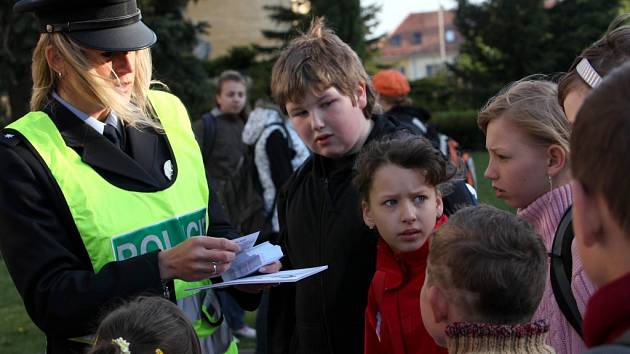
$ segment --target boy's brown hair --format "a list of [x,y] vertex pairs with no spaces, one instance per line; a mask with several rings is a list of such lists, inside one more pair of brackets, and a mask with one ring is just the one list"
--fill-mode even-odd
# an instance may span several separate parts
[[404,168],[422,171],[427,184],[435,187],[439,187],[453,177],[455,171],[451,164],[443,158],[440,152],[426,139],[420,136],[401,131],[392,135],[388,135],[365,146],[360,153],[355,163],[357,173],[353,179],[353,184],[358,191],[362,200],[369,201],[369,192],[373,183],[374,174],[379,167],[388,164],[393,164]]
[[602,37],[580,53],[575,59],[568,72],[563,75],[558,84],[558,91],[557,95],[559,103],[562,107],[568,94],[581,83],[588,86],[580,77],[576,68],[579,62],[583,59],[587,59],[595,71],[602,77],[606,76],[611,70],[630,59],[630,25],[627,24],[630,18],[630,14],[623,14],[614,19],[610,24],[608,29]]
[[510,213],[485,205],[463,208],[451,216],[447,222],[431,236],[427,270],[427,284],[434,284],[444,289],[448,300],[466,316],[465,321],[499,324],[515,324],[528,322],[538,306],[544,290],[547,276],[547,259],[545,247],[541,239],[527,222]]
[[479,127],[485,135],[489,123],[501,117],[507,117],[513,124],[524,132],[537,143],[543,146],[548,146],[552,144],[560,145],[567,153],[569,149],[569,141],[571,126],[556,98],[557,87],[555,83],[549,81],[532,79],[528,77],[507,86],[487,102],[480,112],[477,121]]
[[365,118],[371,118],[375,102],[375,94],[368,75],[356,53],[331,30],[325,27],[323,18],[314,19],[308,32],[292,40],[287,48],[283,50],[273,67],[271,82],[272,97],[285,114],[287,102],[300,103],[308,92],[318,94],[331,87],[335,88],[342,94],[352,99],[352,105],[356,105],[356,90],[361,82],[365,84],[367,104],[363,111]]
[[630,185],[628,181],[628,171],[630,171],[630,106],[630,63],[626,63],[611,72],[605,80],[589,94],[577,115],[571,138],[571,148],[572,172],[574,179],[580,182],[587,193],[594,196],[602,196],[609,208],[615,221],[619,224],[626,235],[630,235]]

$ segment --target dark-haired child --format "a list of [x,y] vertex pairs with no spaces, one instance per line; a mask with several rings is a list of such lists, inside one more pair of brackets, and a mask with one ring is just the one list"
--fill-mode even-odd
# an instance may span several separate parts
[[421,314],[425,327],[437,343],[448,348],[449,354],[460,353],[530,354],[556,353],[545,341],[549,328],[544,320],[529,323],[543,295],[547,274],[546,250],[543,242],[528,223],[514,215],[485,205],[458,210],[437,232],[431,236],[426,276],[420,297]]
[[365,353],[446,353],[432,339],[422,324],[418,299],[419,290],[424,282],[429,236],[435,228],[446,220],[438,186],[447,181],[452,174],[449,164],[431,144],[428,140],[421,137],[407,134],[397,134],[368,144],[357,157],[357,174],[353,181],[361,196],[364,223],[371,229],[375,228],[380,236],[378,243],[376,270],[369,289],[368,304],[365,314]]
[[581,52],[575,59],[569,70],[561,79],[558,84],[558,101],[562,106],[569,121],[574,122],[577,113],[589,91],[600,84],[604,77],[616,67],[622,64],[630,59],[630,25],[628,25],[630,14],[623,14],[614,19],[610,24],[608,29],[602,37]]
[[159,297],[139,297],[129,302],[124,304],[105,316],[97,330],[95,343],[88,353],[89,354],[202,354],[199,341],[191,323],[177,306],[165,298]]

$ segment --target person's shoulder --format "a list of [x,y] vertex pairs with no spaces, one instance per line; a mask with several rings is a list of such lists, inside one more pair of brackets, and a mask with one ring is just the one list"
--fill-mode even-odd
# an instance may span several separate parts
[[371,140],[375,138],[379,138],[386,135],[395,133],[401,131],[406,131],[412,134],[418,135],[422,133],[413,124],[407,123],[396,118],[388,114],[375,114],[371,117],[374,122],[374,127],[368,139]]
[[176,99],[180,99],[172,93],[168,91],[154,88],[149,90],[148,93],[149,96],[164,98]]
[[158,100],[162,102],[168,102],[171,104],[175,104],[179,106],[183,106],[183,104],[181,100],[175,95],[169,92],[162,90],[152,89],[148,91],[148,97],[150,101],[154,102]]
[[11,129],[1,129],[0,132],[0,145],[4,147],[7,147],[12,148],[16,146],[17,146],[23,142],[22,140],[23,140],[21,135],[15,131]]

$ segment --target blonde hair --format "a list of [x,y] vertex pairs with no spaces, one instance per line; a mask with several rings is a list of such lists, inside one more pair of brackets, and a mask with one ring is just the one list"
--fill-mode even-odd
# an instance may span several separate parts
[[479,127],[486,135],[488,123],[500,118],[507,119],[517,127],[523,131],[537,143],[543,146],[557,144],[568,153],[570,149],[569,143],[571,126],[557,100],[557,85],[549,81],[526,78],[507,86],[487,102],[480,112],[477,121]]
[[99,106],[109,109],[116,113],[117,117],[129,125],[137,127],[151,127],[161,130],[161,126],[154,113],[147,96],[151,83],[152,67],[150,49],[137,50],[135,58],[135,78],[130,101],[121,100],[120,95],[115,90],[114,85],[117,79],[112,79],[89,73],[91,65],[83,52],[83,48],[65,35],[58,33],[42,33],[33,53],[32,73],[33,83],[33,88],[30,105],[32,111],[42,110],[48,102],[50,94],[56,89],[63,78],[59,78],[47,62],[45,53],[47,46],[52,46],[66,63],[68,68],[73,71],[77,78],[77,84],[69,88],[75,93],[86,99],[97,102]]
[[320,93],[331,87],[335,88],[341,93],[351,99],[352,103],[356,106],[356,89],[361,82],[365,84],[367,103],[363,111],[365,118],[371,118],[375,102],[375,93],[370,80],[357,54],[331,30],[325,27],[324,19],[320,17],[314,19],[308,32],[292,40],[287,48],[281,53],[272,70],[271,88],[273,98],[286,115],[286,102],[302,102],[307,92]]

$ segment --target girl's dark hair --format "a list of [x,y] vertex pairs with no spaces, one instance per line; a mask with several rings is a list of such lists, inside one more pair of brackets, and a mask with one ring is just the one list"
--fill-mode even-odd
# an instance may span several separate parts
[[630,144],[627,139],[630,134],[630,61],[613,70],[605,80],[589,94],[578,114],[571,137],[571,148],[572,174],[574,179],[582,184],[587,193],[594,198],[602,197],[613,220],[622,229],[626,236],[626,240],[630,239],[630,186],[627,182],[630,169],[630,160],[626,159],[630,152]]
[[597,73],[602,77],[606,76],[611,70],[627,61],[630,57],[630,25],[628,25],[630,14],[624,14],[617,17],[611,22],[607,31],[601,38],[585,49],[576,58],[567,73],[563,75],[558,84],[558,101],[562,107],[568,93],[580,84],[587,85],[580,77],[576,69],[577,64],[585,57]]
[[393,164],[403,168],[420,170],[424,174],[426,183],[441,190],[442,185],[455,175],[455,169],[428,140],[421,136],[415,135],[405,131],[401,131],[384,137],[368,144],[364,147],[357,158],[355,168],[357,172],[353,180],[354,185],[363,200],[369,201],[369,192],[373,183],[374,175],[378,168],[387,164]]
[[182,354],[202,354],[198,338],[191,323],[177,306],[168,300],[160,297],[147,297],[141,296],[119,307],[105,317],[98,328],[96,342],[87,354],[117,354],[122,353],[120,346],[112,341],[121,338],[128,342],[130,352],[134,354],[155,354],[158,348],[165,354],[175,353]]

